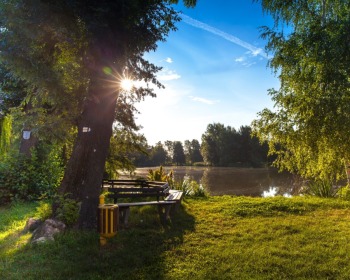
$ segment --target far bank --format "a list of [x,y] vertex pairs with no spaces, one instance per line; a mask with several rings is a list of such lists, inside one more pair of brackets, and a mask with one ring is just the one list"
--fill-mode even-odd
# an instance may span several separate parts
[[[211,195],[240,195],[257,197],[280,194],[281,195],[291,195],[296,192],[300,185],[298,178],[289,173],[285,172],[280,173],[276,168],[247,168],[225,167],[205,167],[183,166],[166,166],[164,168],[165,172],[173,171],[174,175],[176,181],[182,181],[189,177],[191,181],[194,180],[201,184]],[[130,178],[147,177],[148,171],[151,169],[155,169],[159,167],[143,167],[141,168],[137,168],[134,175],[122,174],[121,178]]]

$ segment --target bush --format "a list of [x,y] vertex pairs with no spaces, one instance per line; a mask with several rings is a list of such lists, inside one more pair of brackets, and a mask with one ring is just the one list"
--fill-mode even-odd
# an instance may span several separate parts
[[337,196],[345,200],[350,201],[350,189],[349,185],[342,187],[338,190],[337,194],[339,195]]
[[63,222],[68,226],[72,226],[73,225],[77,222],[79,215],[79,203],[75,201],[75,200],[68,197],[71,194],[66,194],[65,196],[57,195],[55,199],[55,205],[57,206],[55,210],[55,218]]
[[171,188],[174,184],[174,180],[173,171],[170,171],[167,175],[165,172],[162,166],[160,166],[159,169],[155,169],[155,170],[150,169],[148,174],[147,177],[148,180],[155,181],[167,182]]
[[195,180],[191,180],[191,177],[189,176],[185,176],[183,181],[175,183],[175,189],[183,191],[185,196],[200,197],[204,197],[208,196],[208,194],[204,187],[196,181]]
[[63,168],[61,161],[56,149],[52,148],[44,151],[33,150],[31,158],[20,154],[8,154],[5,158],[0,161],[0,203],[4,204],[19,200],[28,201],[44,198],[49,198],[56,194],[56,190],[62,180],[63,174]]
[[327,198],[334,197],[337,195],[337,190],[330,181],[320,180],[316,180],[314,181],[310,181],[303,192],[306,194],[314,196]]
[[36,209],[37,213],[36,216],[43,221],[44,221],[49,218],[52,217],[52,206],[50,202],[39,201],[39,205]]
[[191,165],[198,167],[204,167],[208,165],[204,162],[195,162]]

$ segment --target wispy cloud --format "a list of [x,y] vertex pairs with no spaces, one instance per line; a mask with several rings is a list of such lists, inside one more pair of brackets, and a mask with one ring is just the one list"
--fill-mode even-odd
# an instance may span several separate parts
[[173,61],[170,57],[167,57],[165,60],[165,62],[170,63],[170,64],[174,62]]
[[252,54],[250,54],[250,57],[244,56],[239,57],[235,59],[235,62],[240,64],[246,67],[249,67],[257,63],[255,62],[257,61],[253,61],[251,58]]
[[239,57],[234,60],[237,62],[242,62],[246,60],[246,58],[244,57]]
[[182,14],[182,18],[184,22],[190,25],[195,27],[206,31],[221,37],[226,40],[231,42],[244,48],[250,51],[253,56],[255,56],[259,55],[267,59],[269,58],[267,54],[260,48],[258,48],[254,46],[249,43],[242,40],[237,37],[222,31],[205,23],[201,22],[190,17],[184,14]]
[[159,76],[157,76],[160,81],[165,81],[176,80],[181,78],[181,76],[174,71],[170,70],[166,70],[166,69],[164,70],[157,75]]
[[219,100],[212,100],[204,98],[192,96],[189,97],[194,101],[207,104],[210,105],[212,105],[219,102]]

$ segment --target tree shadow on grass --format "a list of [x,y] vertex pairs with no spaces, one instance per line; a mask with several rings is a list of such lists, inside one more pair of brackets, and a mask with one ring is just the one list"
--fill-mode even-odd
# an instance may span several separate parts
[[6,262],[6,266],[0,264],[0,274],[5,271],[5,279],[105,279],[164,279],[171,264],[167,260],[167,253],[176,251],[183,242],[184,233],[194,231],[195,220],[193,216],[188,213],[184,207],[180,207],[172,217],[171,221],[164,226],[160,223],[156,207],[143,207],[132,211],[129,228],[119,231],[115,237],[110,239],[106,245],[102,247],[98,244],[98,234],[89,232],[75,231],[70,231],[57,237],[56,241],[44,244],[23,246],[13,253]]
[[108,259],[112,254],[117,263],[104,275],[108,278],[115,279],[138,279],[165,279],[167,270],[172,265],[167,260],[167,252],[174,252],[183,242],[185,233],[194,231],[195,225],[195,218],[182,207],[173,215],[171,221],[165,225],[161,225],[158,217],[154,219],[157,215],[155,207],[147,209],[146,207],[139,215],[134,215],[129,228],[119,233],[118,236],[111,241],[110,247],[101,250],[101,255]]

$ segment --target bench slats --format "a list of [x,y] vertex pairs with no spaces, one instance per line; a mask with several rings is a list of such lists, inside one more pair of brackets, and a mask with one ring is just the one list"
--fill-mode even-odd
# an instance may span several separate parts
[[108,188],[108,190],[115,193],[130,192],[147,192],[145,193],[153,192],[157,193],[158,192],[164,192],[164,189],[162,188],[144,187],[120,187],[116,188]]
[[125,207],[138,206],[155,205],[170,205],[176,203],[176,201],[149,201],[145,202],[139,202],[121,203],[117,203],[118,207],[122,208]]
[[172,200],[175,201],[181,201],[183,194],[183,192],[182,191],[174,190],[170,190],[170,191],[169,195],[163,200],[172,201]]

